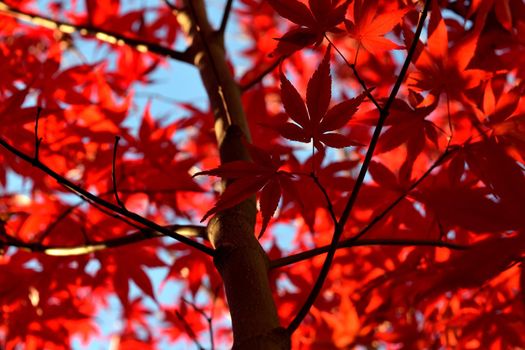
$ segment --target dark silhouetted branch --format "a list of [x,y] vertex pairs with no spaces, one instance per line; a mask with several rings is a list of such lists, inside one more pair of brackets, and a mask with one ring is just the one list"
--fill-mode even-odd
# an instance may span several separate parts
[[42,138],[38,136],[39,119],[42,111],[42,109],[39,105],[37,108],[37,112],[35,121],[34,134],[35,141],[34,142],[34,160],[37,161],[39,160],[39,153],[40,145],[42,141]]
[[49,224],[45,230],[39,235],[38,240],[41,243],[47,238],[57,225],[71,214],[81,203],[78,204],[70,207],[64,210],[53,222]]
[[116,176],[116,160],[118,144],[120,140],[120,136],[115,136],[115,140],[113,149],[112,166],[112,177],[113,191],[115,199],[118,205],[123,209],[127,211],[127,210],[124,204],[119,197],[118,192]]
[[[465,249],[468,247],[441,241],[415,240],[406,239],[402,240],[372,239],[366,240],[360,239],[387,215],[418,186],[422,183],[424,179],[428,177],[434,169],[442,164],[448,157],[460,148],[452,148],[447,150],[432,164],[427,171],[423,174],[407,189],[395,200],[391,203],[379,214],[372,219],[365,227],[361,229],[359,233],[352,237],[338,243],[337,249],[359,246],[375,245],[416,246],[428,246],[443,247],[453,249]],[[271,262],[271,268],[281,267],[312,258],[319,255],[327,252],[330,245],[317,248],[278,259]]]
[[[198,313],[205,319],[208,324],[209,333],[210,339],[210,350],[214,350],[215,346],[214,345],[213,324],[212,325],[213,319],[213,314],[208,315],[202,308],[198,307],[195,303],[188,300],[182,297],[182,301],[189,305]],[[216,300],[216,292],[214,295],[213,301],[213,305],[215,304]],[[212,310],[213,312],[213,307]]]
[[224,34],[230,17],[232,8],[233,0],[227,0],[227,2],[225,6],[221,22],[219,30],[219,33]]
[[43,15],[28,13],[12,7],[8,5],[4,2],[0,0],[0,13],[17,19],[35,25],[58,31],[65,34],[77,33],[85,37],[94,37],[100,41],[120,46],[125,45],[131,47],[140,52],[150,52],[162,56],[171,58],[183,62],[188,63],[192,63],[192,57],[188,51],[181,52],[158,44],[143,40],[126,36],[118,33],[89,25],[75,24],[60,21]]
[[181,11],[181,9],[173,4],[168,0],[163,0],[164,3],[173,11],[177,13],[180,11]]
[[[167,234],[162,234],[155,230],[149,228],[145,228],[128,235],[102,241],[97,241],[86,244],[73,246],[63,245],[45,245],[40,242],[36,243],[29,243],[8,235],[2,235],[5,241],[0,241],[0,246],[6,246],[15,247],[32,252],[55,256],[70,256],[81,255],[112,248],[120,247],[131,244],[140,242],[154,238],[165,237]],[[190,238],[201,237],[206,237],[206,228],[202,226],[188,225],[169,225],[162,228]]]
[[368,223],[366,227],[362,229],[359,233],[349,239],[356,242],[359,239],[365,234],[376,224],[381,220],[396,206],[413,190],[430,175],[433,170],[444,162],[448,157],[459,149],[458,147],[448,149],[428,168],[426,172],[419,177],[414,183],[397,198],[392,203],[373,219]]
[[258,75],[248,82],[240,85],[240,89],[242,93],[250,89],[262,81],[262,79],[270,73],[276,68],[280,65],[279,64],[288,56],[282,56],[277,59],[273,62],[265,69]]
[[31,164],[44,172],[57,181],[61,185],[88,202],[97,204],[138,224],[145,226],[165,235],[171,237],[208,255],[213,256],[215,251],[211,248],[184,236],[166,229],[162,226],[137,214],[130,212],[99,197],[71,182],[71,181],[60,175],[40,161],[36,161],[31,157],[11,145],[4,139],[0,137],[0,145],[7,150],[15,155],[19,158]]
[[421,34],[428,11],[431,0],[426,0],[424,9],[421,14],[412,44],[407,53],[407,56],[397,79],[385,105],[379,111],[379,117],[367,151],[354,186],[340,219],[335,228],[332,240],[322,267],[317,279],[305,302],[300,309],[298,313],[287,328],[287,330],[291,335],[299,326],[308,313],[320,292],[327,277],[341,236],[357,198],[363,183],[371,161],[384,124],[389,114],[389,110],[405,78],[409,65],[416,50],[418,41]]
[[205,350],[205,349],[200,343],[198,340],[197,336],[194,331],[191,327],[190,325],[178,310],[175,310],[174,312],[177,318],[182,324],[187,334],[197,347],[200,350]]
[[[456,250],[465,250],[469,248],[468,246],[460,245],[442,241],[419,240],[403,239],[390,240],[386,239],[364,239],[357,241],[351,239],[347,239],[338,243],[337,249],[367,246],[393,246],[408,247],[412,246],[433,247],[438,247]],[[330,245],[327,245],[278,259],[274,260],[270,263],[271,269],[279,268],[307,260],[326,253],[329,251]]]
[[[325,37],[329,43],[333,46],[335,50],[345,63],[352,71],[356,79],[360,84],[364,90],[365,93],[368,98],[376,107],[381,112],[382,108],[371,92],[373,89],[367,87],[367,85],[360,75],[356,67],[356,63],[350,63],[342,53],[325,33]],[[357,59],[357,52],[356,57]]]
[[337,225],[337,219],[332,203],[328,194],[325,187],[321,184],[320,180],[314,172],[313,171],[310,175],[310,176],[318,188],[319,188],[323,195],[327,203],[327,209],[331,217],[334,224]]

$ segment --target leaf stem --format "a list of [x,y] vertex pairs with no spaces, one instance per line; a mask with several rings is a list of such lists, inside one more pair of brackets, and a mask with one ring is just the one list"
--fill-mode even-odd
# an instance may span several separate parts
[[371,221],[367,225],[364,229],[350,239],[352,241],[356,241],[369,231],[372,227],[382,219],[396,206],[412,191],[428,177],[434,169],[443,163],[448,156],[460,149],[458,148],[452,148],[446,150],[427,170],[424,174],[420,176],[417,180],[384,210],[379,214]]

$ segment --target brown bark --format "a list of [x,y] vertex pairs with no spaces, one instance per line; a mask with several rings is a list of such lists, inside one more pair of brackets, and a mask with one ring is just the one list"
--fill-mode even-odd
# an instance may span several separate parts
[[[210,241],[216,249],[215,264],[223,279],[232,319],[234,342],[234,349],[290,349],[290,337],[280,325],[268,278],[269,262],[266,254],[255,237],[254,230],[256,209],[254,197],[235,207],[217,214],[208,224],[208,235]],[[179,21],[192,42],[191,47],[194,54],[194,64],[198,68],[215,116],[215,129],[222,163],[237,160],[248,160],[249,156],[242,142],[243,137],[250,141],[250,135],[241,100],[239,89],[233,78],[226,62],[223,38],[211,26],[208,20],[203,0],[185,0],[185,10],[179,14]]]

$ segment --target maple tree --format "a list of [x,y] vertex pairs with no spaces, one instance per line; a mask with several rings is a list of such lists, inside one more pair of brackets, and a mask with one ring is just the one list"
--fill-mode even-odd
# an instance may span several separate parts
[[[185,0],[136,3],[122,0],[48,1],[0,0],[0,263],[1,345],[7,349],[69,349],[74,342],[110,341],[117,349],[154,349],[175,344],[200,348],[272,349],[389,348],[522,348],[525,343],[525,185],[524,166],[525,144],[525,4],[519,0],[448,1],[444,0],[253,0],[223,1]],[[168,64],[174,60],[199,71],[209,104],[177,100],[170,115],[163,115],[155,108],[162,96],[151,94],[146,105],[138,99],[142,88],[155,85],[158,75],[179,74]],[[120,328],[108,337],[96,319],[119,304]],[[226,29],[234,26],[242,35],[245,45],[230,52],[225,44],[236,40]],[[219,23],[211,25],[207,12],[218,4],[222,11]],[[156,268],[164,271],[161,282],[153,281]],[[86,54],[89,44],[104,57]]]

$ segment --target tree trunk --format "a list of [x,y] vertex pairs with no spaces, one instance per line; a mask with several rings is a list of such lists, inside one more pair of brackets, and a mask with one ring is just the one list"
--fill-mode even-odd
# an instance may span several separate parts
[[[268,278],[269,259],[254,235],[256,211],[255,198],[251,198],[235,207],[217,214],[208,224],[208,236],[216,251],[214,262],[222,277],[231,314],[234,339],[234,349],[290,349],[290,337],[280,325]],[[221,163],[237,160],[248,160],[249,156],[242,142],[243,136],[250,142],[250,135],[241,100],[239,88],[233,78],[225,58],[225,51],[222,35],[213,30],[208,20],[204,0],[185,0],[185,8],[179,15],[179,21],[192,42],[191,48],[194,55],[194,64],[198,68],[215,116],[215,131],[219,147]]]

